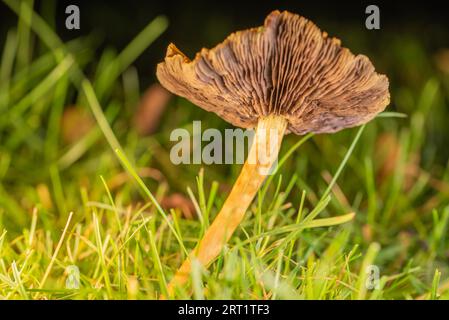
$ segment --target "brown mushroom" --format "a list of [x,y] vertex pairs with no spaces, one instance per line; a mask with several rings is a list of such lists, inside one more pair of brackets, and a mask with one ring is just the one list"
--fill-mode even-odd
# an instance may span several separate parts
[[[386,76],[377,74],[369,59],[363,55],[354,55],[346,48],[341,47],[339,39],[329,37],[309,20],[294,13],[274,11],[267,16],[264,26],[233,33],[222,43],[211,49],[202,49],[192,61],[188,58],[171,43],[168,48],[165,60],[157,66],[157,76],[162,85],[172,92],[186,98],[204,109],[215,113],[235,126],[246,128],[256,128],[255,139],[247,157],[257,161],[246,161],[238,178],[221,210],[192,254],[205,267],[216,258],[240,222],[266,176],[260,169],[261,165],[269,168],[276,160],[283,135],[290,132],[300,135],[310,132],[319,133],[329,133],[368,122],[386,107],[389,102],[388,80]],[[169,293],[173,294],[173,288],[186,282],[191,268],[190,257],[183,264],[169,285]],[[268,162],[260,163],[258,150],[271,148]],[[277,137],[279,142],[274,147],[266,142]]]

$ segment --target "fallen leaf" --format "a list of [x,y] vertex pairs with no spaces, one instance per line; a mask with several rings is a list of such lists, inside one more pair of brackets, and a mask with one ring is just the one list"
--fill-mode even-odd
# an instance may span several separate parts
[[[377,178],[380,184],[388,180],[388,178],[395,174],[398,167],[402,150],[402,147],[395,134],[385,133],[378,137],[376,142],[375,155],[376,162],[379,163],[379,168]],[[418,153],[414,152],[409,154],[404,167],[404,176],[403,189],[406,191],[411,189],[416,182],[417,179],[421,170],[420,165],[420,157]]]
[[95,122],[93,118],[87,110],[78,106],[69,106],[64,109],[61,121],[61,127],[62,137],[64,141],[69,144],[73,143],[79,140],[87,133],[93,128]]
[[449,74],[449,49],[441,49],[435,54],[434,58],[437,68],[441,71],[447,74]]
[[162,199],[161,204],[164,209],[169,209],[173,208],[180,209],[185,219],[192,219],[194,216],[195,208],[191,200],[185,196],[181,194],[177,193],[174,193]]
[[38,184],[36,188],[37,193],[41,203],[45,209],[51,209],[53,206],[50,193],[48,188],[46,184]]
[[134,123],[136,127],[137,132],[141,135],[148,135],[153,133],[156,131],[160,121],[171,95],[168,91],[158,84],[154,84],[148,88],[144,94],[141,99],[134,118]]

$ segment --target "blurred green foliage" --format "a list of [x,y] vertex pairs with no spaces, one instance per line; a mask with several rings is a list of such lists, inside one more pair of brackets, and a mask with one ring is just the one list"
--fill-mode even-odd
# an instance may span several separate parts
[[[0,298],[157,298],[184,257],[221,206],[239,170],[239,165],[175,166],[169,160],[170,132],[179,126],[191,130],[192,120],[202,120],[204,126],[222,129],[230,127],[217,116],[203,111],[182,98],[172,97],[153,135],[142,136],[136,131],[135,116],[142,92],[140,72],[132,63],[170,26],[164,16],[156,17],[121,51],[103,46],[94,33],[63,43],[48,24],[30,9],[33,1],[4,1],[19,17],[17,26],[11,26],[1,46],[0,77]],[[410,33],[377,34],[368,39],[356,31],[349,29],[332,32],[345,40],[345,45],[369,56],[380,72],[387,74],[391,82],[391,104],[387,110],[406,114],[407,118],[380,116],[367,125],[331,191],[332,197],[323,202],[322,197],[354,140],[358,129],[345,130],[337,134],[314,136],[293,152],[254,203],[243,226],[223,254],[208,272],[197,269],[192,277],[194,298],[309,298],[313,299],[448,298],[449,278],[447,226],[449,217],[449,173],[447,169],[449,128],[445,122],[449,117],[449,48],[439,47],[431,50]],[[174,194],[181,195],[204,219],[186,219],[181,206],[158,208],[157,203],[163,203]],[[77,264],[81,272],[82,290],[64,290],[66,266]],[[365,289],[365,268],[372,263],[380,267],[380,289],[372,291]],[[320,228],[321,220],[306,220],[314,212],[322,219],[333,219],[354,212],[355,220],[340,226]],[[298,142],[298,137],[288,136],[281,152],[285,154]],[[70,212],[74,213],[61,247],[57,246]],[[126,166],[117,158],[116,149],[124,156]],[[179,292],[179,297],[186,297],[188,292]]]

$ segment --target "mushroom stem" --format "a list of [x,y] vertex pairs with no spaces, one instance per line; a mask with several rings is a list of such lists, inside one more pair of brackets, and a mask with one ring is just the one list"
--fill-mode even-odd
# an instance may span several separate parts
[[270,115],[259,119],[253,141],[246,161],[242,169],[240,174],[222,208],[196,247],[191,254],[177,271],[174,277],[168,285],[168,292],[169,296],[173,296],[175,286],[181,286],[187,282],[191,269],[191,262],[194,258],[204,266],[209,265],[220,253],[224,246],[228,241],[243,219],[244,215],[265,179],[276,162],[280,147],[287,125],[287,120],[281,116]]

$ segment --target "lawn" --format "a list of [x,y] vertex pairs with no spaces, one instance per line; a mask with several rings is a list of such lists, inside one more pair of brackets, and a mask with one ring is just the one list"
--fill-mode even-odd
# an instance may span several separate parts
[[[157,299],[166,294],[169,281],[219,211],[242,165],[175,165],[170,160],[170,133],[178,127],[192,131],[193,121],[201,119],[203,127],[224,129],[233,127],[214,114],[202,110],[183,98],[170,95],[156,83],[143,88],[135,60],[146,50],[151,51],[153,42],[170,28],[170,19],[164,16],[155,18],[122,49],[100,46],[95,36],[83,36],[64,43],[39,11],[34,11],[27,1],[2,0],[17,18],[17,25],[11,25],[0,47],[0,299]],[[366,126],[344,130],[335,134],[287,136],[281,150],[277,172],[268,178],[250,207],[243,222],[219,257],[207,270],[194,262],[189,285],[177,290],[174,298],[215,299],[449,299],[449,242],[447,237],[449,214],[449,172],[447,168],[449,131],[446,121],[449,115],[449,49],[430,50],[414,37],[395,34],[383,37],[382,50],[364,47],[364,42],[352,39],[390,79],[391,104]],[[72,278],[72,272],[79,273],[79,283]]]

